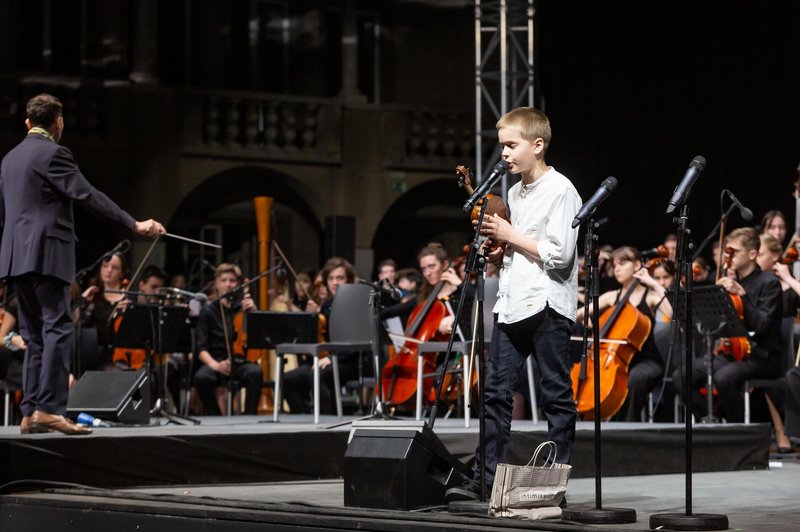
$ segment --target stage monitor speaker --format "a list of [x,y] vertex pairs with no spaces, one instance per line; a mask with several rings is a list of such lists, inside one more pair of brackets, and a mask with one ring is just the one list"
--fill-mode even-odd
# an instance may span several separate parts
[[355,218],[351,216],[337,216],[329,216],[325,218],[324,256],[327,258],[334,257],[341,257],[347,260],[351,263],[355,263]]
[[127,424],[149,424],[150,396],[149,378],[144,370],[138,371],[89,371],[84,374],[70,392],[67,405],[67,415],[74,419],[82,412],[93,416],[102,420]]
[[449,487],[461,485],[465,477],[472,477],[472,472],[468,467],[452,456],[424,421],[405,422],[397,421],[367,421],[354,423],[344,460],[343,473],[345,506],[405,510],[425,507],[445,505],[445,492]]

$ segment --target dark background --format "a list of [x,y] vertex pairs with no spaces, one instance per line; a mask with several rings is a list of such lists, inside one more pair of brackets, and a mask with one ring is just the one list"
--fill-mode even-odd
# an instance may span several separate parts
[[[723,187],[732,190],[755,214],[757,224],[765,211],[776,208],[788,214],[790,229],[794,222],[793,185],[800,156],[800,89],[800,4],[793,2],[590,2],[538,1],[537,20],[539,87],[555,133],[547,161],[572,179],[585,201],[606,176],[613,175],[620,181],[616,192],[602,207],[598,215],[611,218],[602,239],[615,245],[629,243],[650,248],[675,227],[664,209],[693,156],[701,154],[709,161],[690,197],[690,222],[699,243],[720,215],[719,196]],[[737,213],[731,216],[731,226],[745,225]]]
[[[676,229],[671,216],[664,215],[667,203],[693,157],[701,154],[709,161],[690,198],[690,225],[699,243],[719,219],[721,189],[730,188],[755,214],[754,225],[768,209],[780,208],[794,225],[795,200],[792,196],[800,152],[800,1],[612,1],[536,0],[536,100],[552,120],[554,138],[546,161],[572,179],[585,201],[608,175],[616,176],[620,186],[597,214],[611,218],[601,235],[603,243],[651,248]],[[102,175],[109,160],[135,177],[145,173],[143,161],[175,160],[174,143],[163,133],[178,130],[182,112],[200,114],[198,109],[179,109],[180,91],[250,91],[335,99],[342,86],[341,45],[344,0],[294,0],[286,3],[249,0],[154,1],[159,16],[153,108],[166,110],[157,123],[131,123],[130,131],[105,132],[105,120],[92,132],[79,123],[68,127],[64,139],[91,181],[139,218],[154,215],[148,204],[130,199],[143,195],[134,180]],[[358,87],[366,102],[344,108],[349,121],[398,107],[461,113],[468,124],[474,110],[474,6],[470,0],[356,0],[359,45]],[[100,102],[124,91],[133,67],[137,38],[136,15],[139,4],[132,0],[52,0],[52,51],[48,66],[42,49],[44,0],[4,0],[0,10],[0,76],[6,87],[34,76],[77,84]],[[360,216],[369,209],[380,209],[378,228],[371,234],[375,262],[390,255],[409,266],[421,245],[444,234],[469,237],[469,228],[459,213],[465,194],[454,186],[450,164],[437,168],[427,167],[416,173],[430,180],[388,201],[365,196],[363,208],[335,207],[297,214],[319,228],[328,214],[355,216],[358,228],[366,223]],[[86,264],[125,234],[80,212],[78,223],[78,265]],[[285,53],[280,46],[280,28],[266,23],[257,61],[247,45],[247,18],[261,12],[263,21],[275,20],[284,11],[292,22],[292,39]],[[2,153],[17,143],[22,133],[19,115],[24,90],[2,93]],[[355,196],[362,195],[357,156],[334,170]],[[157,169],[161,189],[173,188],[174,168],[166,165]],[[369,31],[375,21],[381,24],[379,77],[375,74],[375,36]],[[254,230],[250,219],[225,227],[248,239]],[[336,134],[352,139],[366,130],[350,127]],[[730,219],[730,228],[745,224],[736,213]],[[193,199],[205,190],[201,184],[185,197]],[[179,209],[163,217],[168,224],[182,213]],[[119,151],[104,151],[106,136]],[[458,164],[474,165],[474,157],[464,157]],[[413,177],[417,169],[407,166],[400,169]],[[276,194],[275,184],[261,193]],[[362,237],[360,248],[371,243]],[[205,206],[200,201],[185,208]]]

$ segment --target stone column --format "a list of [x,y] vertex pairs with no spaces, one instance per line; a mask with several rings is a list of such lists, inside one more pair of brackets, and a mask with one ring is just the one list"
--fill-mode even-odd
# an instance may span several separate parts
[[358,88],[358,76],[359,72],[358,63],[358,43],[357,20],[355,5],[355,0],[344,0],[343,5],[342,28],[342,87],[340,92],[340,96],[345,103],[362,103],[366,101],[365,96],[361,94]]
[[129,77],[135,84],[158,84],[157,69],[158,5],[156,0],[136,0],[135,5],[136,16],[135,27],[134,67]]

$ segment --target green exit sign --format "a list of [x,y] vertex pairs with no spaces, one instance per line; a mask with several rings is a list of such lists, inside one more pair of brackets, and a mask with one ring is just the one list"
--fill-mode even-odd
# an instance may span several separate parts
[[391,180],[390,187],[391,191],[397,193],[402,193],[407,192],[408,186],[405,180],[400,178],[396,178]]

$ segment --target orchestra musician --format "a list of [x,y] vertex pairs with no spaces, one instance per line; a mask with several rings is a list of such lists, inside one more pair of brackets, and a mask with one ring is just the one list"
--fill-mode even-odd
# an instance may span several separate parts
[[113,361],[114,320],[112,314],[123,311],[127,302],[123,293],[123,281],[127,275],[127,262],[121,253],[115,252],[102,261],[97,273],[90,282],[90,286],[81,294],[80,305],[83,310],[82,317],[84,327],[94,327],[97,335],[97,342],[100,347],[98,361],[93,369],[108,370],[115,369]]
[[800,281],[794,278],[790,270],[788,265],[780,263],[782,248],[779,242],[773,237],[767,234],[763,234],[759,236],[761,243],[759,253],[756,260],[759,266],[762,271],[774,273],[781,283],[782,293],[782,317],[795,317],[800,306]]
[[762,218],[761,227],[762,234],[767,234],[773,237],[782,246],[784,242],[787,234],[787,220],[785,215],[779,210],[768,210]]
[[[800,306],[800,282],[795,279],[789,269],[789,265],[781,263],[782,248],[778,241],[768,234],[760,234],[761,245],[757,259],[758,264],[762,271],[773,272],[780,281],[782,290],[782,317],[794,319]],[[781,403],[771,397],[770,390],[766,390],[765,395],[772,420],[775,434],[776,446],[779,452],[786,453],[791,451],[792,444],[785,432],[785,426],[776,405]],[[791,417],[789,410],[789,402],[786,406],[787,419]],[[791,402],[791,397],[787,394],[787,400]],[[790,379],[787,375],[787,384]]]
[[17,294],[21,333],[27,344],[24,366],[21,433],[56,431],[72,435],[91,433],[91,429],[73,423],[64,417],[68,394],[69,366],[72,355],[74,333],[68,287],[75,277],[75,239],[73,202],[104,219],[142,235],[153,236],[167,232],[156,220],[137,221],[101,192],[92,187],[80,171],[69,149],[59,144],[64,128],[63,106],[58,99],[48,94],[40,94],[27,101],[26,108],[27,136],[4,157],[0,171],[0,218],[4,224],[0,246],[0,277],[8,280]]
[[379,281],[387,280],[389,282],[394,285],[397,281],[397,262],[390,258],[381,261],[378,265],[378,274],[377,276]]
[[[669,273],[663,265],[658,268],[665,271],[658,274],[663,283],[655,279],[643,265],[641,251],[630,246],[623,246],[613,251],[612,256],[615,278],[622,288],[604,293],[599,298],[600,313],[617,304],[624,293],[636,282],[637,286],[632,291],[628,300],[637,310],[647,316],[651,323],[651,330],[640,351],[634,355],[628,367],[628,395],[620,410],[619,421],[640,421],[642,409],[646,406],[648,393],[660,384],[664,373],[664,360],[657,350],[654,339],[656,316],[662,316],[667,319],[671,319],[672,313],[671,304],[666,296],[669,277]],[[577,311],[577,321],[581,324],[586,306]]]
[[[740,297],[743,305],[743,319],[747,330],[752,332],[749,356],[738,361],[731,354],[723,353],[717,354],[712,361],[713,380],[724,416],[730,422],[742,422],[744,418],[743,385],[745,381],[755,378],[777,378],[780,364],[780,321],[782,309],[782,299],[780,281],[770,272],[762,271],[756,260],[760,249],[760,239],[754,228],[739,228],[728,234],[725,244],[728,249],[731,265],[727,273],[717,280],[716,284],[723,287],[730,293]],[[701,357],[695,359],[692,369],[693,396],[690,402],[692,410],[697,420],[706,415],[706,400],[698,390],[706,381],[705,361]],[[673,377],[678,394],[682,391],[681,369],[674,371]]]
[[[570,333],[576,316],[578,271],[577,248],[578,230],[570,227],[581,206],[581,198],[568,178],[545,163],[545,154],[551,139],[550,123],[544,113],[532,108],[517,108],[504,115],[496,125],[503,158],[509,163],[509,172],[522,178],[508,192],[511,223],[495,215],[485,219],[480,233],[500,242],[508,242],[504,253],[500,248],[490,260],[497,260],[503,254],[494,326],[487,369],[484,402],[486,422],[486,453],[484,486],[479,486],[480,466],[475,472],[472,480],[461,487],[453,487],[446,493],[449,500],[478,499],[483,488],[491,488],[497,463],[505,461],[510,437],[513,397],[521,389],[523,364],[529,355],[533,356],[539,370],[541,397],[548,422],[548,439],[557,443],[557,463],[570,463],[575,433],[576,411],[571,384],[569,363]],[[479,449],[475,460],[481,460]]]
[[380,315],[380,319],[384,321],[393,319],[395,318],[399,320],[399,328],[405,329],[408,318],[411,313],[418,304],[419,290],[422,283],[422,278],[417,270],[412,268],[407,268],[397,271],[397,287],[402,297],[399,302],[391,302],[381,309]]
[[700,286],[712,284],[710,269],[708,262],[702,257],[696,257],[692,263],[693,281],[694,286]]
[[197,390],[202,402],[205,415],[220,415],[224,409],[221,405],[225,404],[225,398],[231,380],[246,390],[244,414],[256,415],[263,382],[262,371],[258,364],[246,360],[243,353],[233,353],[233,346],[237,333],[234,328],[234,315],[240,312],[247,312],[257,307],[246,289],[237,293],[243,294],[240,301],[228,295],[241,283],[241,270],[236,264],[224,263],[217,266],[214,279],[214,285],[217,298],[215,302],[204,304],[198,317],[196,329],[196,347],[201,364],[194,376],[193,383]]
[[[309,401],[313,383],[312,357],[299,357],[298,366],[284,375],[285,390],[284,397],[292,413],[307,413],[311,411]],[[344,284],[350,284],[356,281],[355,269],[349,261],[339,257],[333,257],[328,260],[319,274],[325,290],[319,289],[315,292],[328,296],[321,303],[319,312],[325,324],[330,317],[333,300],[339,287]],[[336,414],[333,367],[330,357],[319,357],[320,377],[320,412],[324,414]],[[337,353],[340,379],[343,383],[358,376],[357,353]],[[327,329],[322,340],[327,340]]]
[[[7,298],[7,288],[4,282],[0,282],[0,301],[4,301],[0,310],[0,378],[13,390],[22,388],[24,353],[27,346],[19,333],[18,320],[18,309],[16,298]],[[10,405],[2,405],[8,411]],[[10,395],[12,405],[14,395]]]

